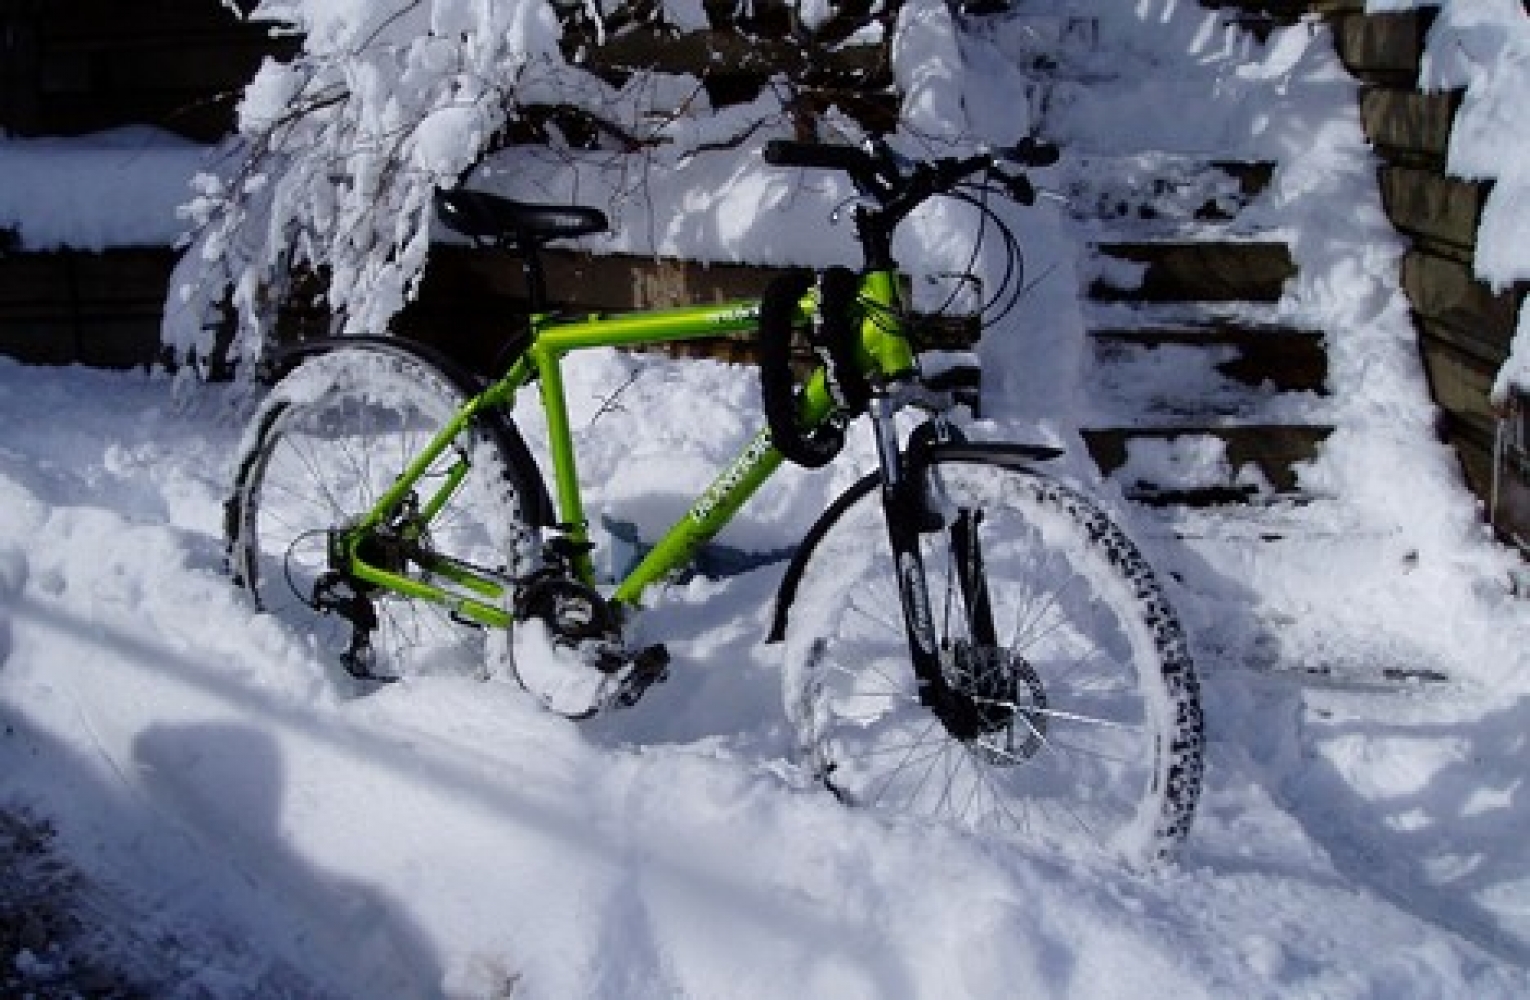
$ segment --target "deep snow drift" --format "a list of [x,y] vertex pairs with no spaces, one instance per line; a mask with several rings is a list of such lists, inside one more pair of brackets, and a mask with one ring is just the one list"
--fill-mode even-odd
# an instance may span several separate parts
[[[1168,522],[1117,506],[1162,570],[1196,640],[1208,718],[1209,784],[1179,867],[1147,877],[1039,848],[841,807],[790,762],[775,649],[760,645],[778,567],[672,588],[648,621],[675,653],[672,679],[630,711],[580,725],[537,711],[514,687],[442,675],[360,695],[277,623],[255,614],[222,574],[221,510],[244,392],[149,375],[0,367],[0,807],[51,819],[59,853],[82,873],[78,905],[95,927],[83,946],[149,995],[191,997],[866,997],[1523,996],[1530,992],[1530,800],[1523,774],[1530,720],[1530,606],[1509,594],[1510,556],[1489,543],[1451,463],[1429,434],[1430,411],[1390,268],[1397,249],[1380,220],[1346,82],[1320,33],[1301,26],[1252,51],[1188,3],[1057,3],[1024,5],[1060,20],[1099,6],[1100,29],[1033,110],[1070,148],[1048,181],[1060,191],[1082,172],[1123,170],[1140,151],[1282,156],[1283,179],[1240,225],[1288,227],[1304,272],[1278,311],[1330,330],[1335,395],[1310,405],[1340,431],[1302,480],[1318,497],[1309,506]],[[570,395],[592,501],[658,519],[745,439],[756,390],[748,370],[601,353],[572,365]],[[1082,244],[1094,228],[1051,202],[1023,215],[1033,288],[1020,313],[981,345],[994,417],[981,431],[1073,445],[1062,473],[1092,483],[1075,428],[1113,403],[1078,389]],[[998,114],[1041,30],[1020,18],[965,33],[969,114]],[[734,541],[764,551],[790,542],[853,471],[787,474],[746,514]],[[42,947],[18,955],[0,979],[44,986],[69,957]],[[1258,543],[1273,518],[1287,530],[1282,546]]]
[[[842,807],[790,767],[773,652],[759,645],[774,571],[691,585],[669,596],[654,626],[677,637],[675,677],[630,712],[580,726],[537,711],[511,686],[433,677],[359,698],[305,655],[297,638],[253,614],[220,574],[218,523],[225,457],[235,436],[223,394],[204,391],[177,407],[164,379],[82,372],[38,372],[0,363],[0,414],[10,430],[0,460],[5,499],[3,708],[7,801],[57,818],[61,850],[91,877],[85,897],[119,920],[130,968],[156,996],[505,995],[550,996],[1002,996],[1019,989],[1053,995],[1516,995],[1530,984],[1523,972],[1523,699],[1476,685],[1470,655],[1436,663],[1464,680],[1420,690],[1308,690],[1281,675],[1208,662],[1212,770],[1202,815],[1179,869],[1153,878]],[[744,372],[651,362],[640,381],[718,384],[707,417],[735,408]],[[1482,582],[1453,599],[1490,627],[1513,627],[1523,610]],[[626,443],[655,463],[661,448],[695,460],[710,447],[696,436],[660,445],[649,436]],[[1356,657],[1391,657],[1385,634],[1332,637]],[[595,365],[588,384],[610,384],[630,363],[613,357]]]

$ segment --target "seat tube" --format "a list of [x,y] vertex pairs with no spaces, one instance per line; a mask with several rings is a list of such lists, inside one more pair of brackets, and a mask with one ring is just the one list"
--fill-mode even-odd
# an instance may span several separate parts
[[537,371],[541,400],[548,427],[549,442],[554,474],[554,489],[560,522],[558,526],[575,545],[574,567],[579,578],[587,583],[593,581],[593,564],[586,547],[588,540],[588,526],[583,507],[561,366],[561,353],[535,345],[531,350],[532,360]]

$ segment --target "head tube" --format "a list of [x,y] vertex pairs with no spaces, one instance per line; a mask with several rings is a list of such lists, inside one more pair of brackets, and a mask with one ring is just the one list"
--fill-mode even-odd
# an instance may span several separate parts
[[861,326],[861,344],[870,362],[870,371],[884,379],[894,379],[911,374],[916,368],[915,355],[904,326],[900,288],[897,273],[891,270],[873,270],[862,276],[860,298],[864,311]]

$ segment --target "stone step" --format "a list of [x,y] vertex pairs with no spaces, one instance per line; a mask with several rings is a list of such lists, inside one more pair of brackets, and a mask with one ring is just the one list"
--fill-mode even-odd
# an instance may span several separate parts
[[1090,455],[1103,474],[1119,484],[1128,498],[1149,506],[1183,505],[1200,507],[1301,498],[1297,466],[1316,457],[1323,441],[1333,432],[1331,426],[1280,424],[1204,424],[1163,426],[1122,426],[1085,429],[1080,431]]
[[1198,0],[1202,7],[1222,12],[1224,21],[1247,28],[1263,41],[1275,28],[1293,25],[1313,10],[1313,0]]
[[1309,420],[1315,412],[1327,412],[1326,400],[1321,392],[1280,390],[1268,382],[1254,385],[1223,375],[1216,366],[1237,361],[1229,350],[1169,346],[1150,353],[1135,353],[1125,361],[1107,361],[1096,364],[1085,380],[1095,421],[1120,422],[1131,424],[1239,420],[1264,424]]
[[1219,548],[1247,549],[1278,541],[1288,541],[1330,552],[1340,544],[1359,544],[1374,550],[1387,533],[1329,497],[1304,496],[1293,502],[1277,501],[1256,507],[1248,505],[1213,507],[1167,506],[1137,510],[1133,532],[1143,538],[1164,539],[1189,544],[1197,553],[1208,556]]
[[1272,161],[1215,159],[1160,152],[1150,152],[1126,156],[1085,155],[1079,158],[1075,175],[1065,188],[1070,214],[1081,222],[1104,222],[1114,229],[1138,231],[1181,230],[1202,225],[1229,223],[1269,186],[1276,167]]
[[1096,243],[1096,274],[1088,290],[1091,298],[1099,302],[1249,302],[1272,303],[1280,299],[1286,282],[1298,272],[1289,247],[1284,242],[1261,240],[1147,240]]
[[958,9],[965,15],[1003,15],[993,20],[973,27],[1005,57],[1021,70],[1040,77],[1069,77],[1072,64],[1081,58],[1087,59],[1099,50],[1101,33],[1099,18],[1076,13],[1036,12],[1013,0],[963,0]]
[[[1095,329],[1090,333],[1097,361],[1103,369],[1138,369],[1149,366],[1161,370],[1170,365],[1211,368],[1221,378],[1246,387],[1271,388],[1280,392],[1327,393],[1328,360],[1322,332],[1281,326],[1215,322],[1202,325],[1190,325]],[[1197,351],[1207,356],[1198,362],[1193,357]]]
[[1314,10],[1314,0],[1198,0],[1200,6],[1214,10],[1224,10],[1234,14],[1242,14],[1270,19],[1285,24],[1293,24]]

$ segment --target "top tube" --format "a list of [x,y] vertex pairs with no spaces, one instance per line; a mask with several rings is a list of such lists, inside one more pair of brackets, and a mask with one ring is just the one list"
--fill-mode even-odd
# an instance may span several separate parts
[[[754,332],[759,323],[760,302],[756,299],[702,306],[689,306],[574,319],[545,319],[536,323],[533,351],[540,352],[544,359],[586,349],[609,347],[631,347]],[[865,371],[887,378],[898,378],[915,370],[915,358],[901,320],[901,295],[898,277],[895,272],[878,270],[862,274],[857,297],[860,327],[861,364]],[[819,306],[817,288],[810,288],[799,304],[798,322],[809,324]]]

